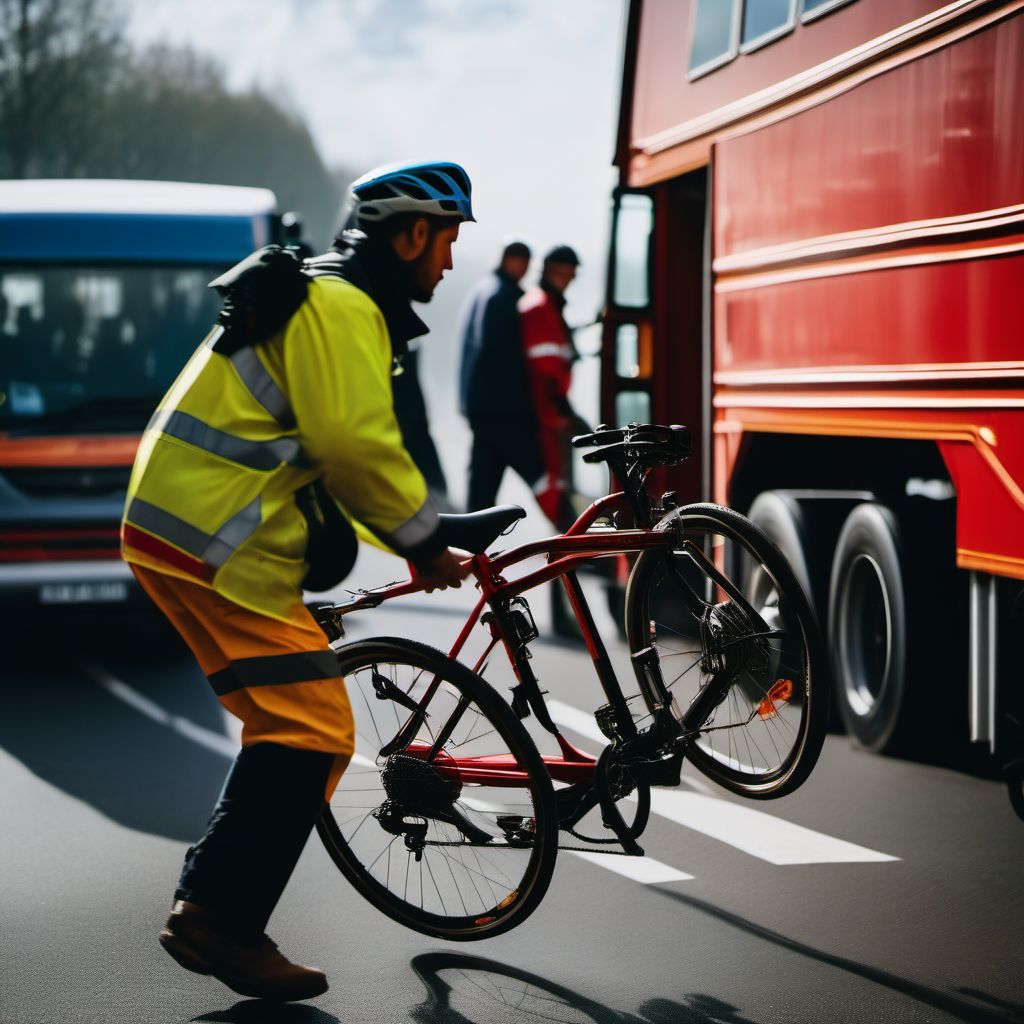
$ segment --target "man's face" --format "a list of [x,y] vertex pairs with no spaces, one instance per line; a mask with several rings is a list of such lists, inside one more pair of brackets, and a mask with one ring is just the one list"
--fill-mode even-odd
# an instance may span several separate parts
[[506,256],[502,262],[501,267],[504,273],[515,282],[519,282],[525,275],[529,268],[529,256]]
[[433,231],[419,256],[412,261],[413,281],[414,288],[412,298],[420,302],[429,302],[445,271],[453,268],[452,247],[458,238],[460,222],[454,220],[451,226],[443,226]]
[[546,265],[543,272],[544,279],[548,284],[559,292],[564,292],[568,286],[574,279],[576,275],[576,266],[572,264],[551,262]]

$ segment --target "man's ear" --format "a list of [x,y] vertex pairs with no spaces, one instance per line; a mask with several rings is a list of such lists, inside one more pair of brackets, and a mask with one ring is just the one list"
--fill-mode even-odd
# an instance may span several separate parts
[[430,240],[430,223],[425,217],[419,217],[406,229],[391,237],[392,245],[400,258],[406,262],[412,262],[419,258],[424,252]]

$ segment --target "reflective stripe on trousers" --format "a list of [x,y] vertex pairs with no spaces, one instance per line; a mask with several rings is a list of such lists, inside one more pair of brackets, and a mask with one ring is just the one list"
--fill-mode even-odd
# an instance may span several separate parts
[[227,667],[208,676],[209,682],[218,696],[223,696],[239,689],[263,686],[279,685],[341,676],[336,657],[332,650],[302,652],[235,659]]
[[222,705],[243,722],[242,743],[245,747],[263,742],[336,754],[326,789],[329,799],[354,750],[354,727],[351,709],[335,656],[325,637],[299,599],[294,617],[286,623],[245,609],[204,586],[138,566],[131,566],[141,585],[186,641],[214,688]]

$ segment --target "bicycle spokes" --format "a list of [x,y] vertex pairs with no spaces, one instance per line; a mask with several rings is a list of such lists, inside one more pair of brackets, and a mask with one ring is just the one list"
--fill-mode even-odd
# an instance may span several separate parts
[[702,548],[690,540],[664,556],[662,570],[653,574],[648,599],[648,634],[666,693],[674,696],[685,728],[692,733],[691,741],[705,757],[743,776],[769,776],[785,767],[801,734],[805,705],[807,664],[801,628],[780,599],[778,590],[759,561],[732,538],[705,535]]

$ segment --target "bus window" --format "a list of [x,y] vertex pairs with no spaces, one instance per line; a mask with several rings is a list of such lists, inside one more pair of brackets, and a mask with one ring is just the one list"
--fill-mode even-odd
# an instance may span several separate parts
[[628,380],[646,380],[651,378],[653,358],[651,325],[647,322],[637,323],[626,322],[618,325],[616,332],[615,349],[615,360],[616,376]]
[[649,260],[650,238],[653,226],[653,202],[649,195],[637,193],[625,193],[620,198],[615,225],[614,302],[617,306],[631,308],[646,308],[650,303]]
[[616,397],[615,403],[616,425],[623,426],[631,422],[642,423],[649,423],[651,416],[651,402],[650,397],[646,391],[622,391]]
[[616,335],[616,374],[623,378],[636,378],[640,376],[639,357],[639,332],[637,324],[627,323],[619,326]]
[[802,21],[807,22],[836,8],[848,4],[852,0],[803,0],[803,6]]
[[689,78],[695,78],[720,66],[735,57],[738,51],[737,38],[739,0],[696,0],[689,66]]
[[795,21],[795,9],[797,0],[759,0],[745,4],[744,9],[741,41],[744,52],[754,49],[779,37],[793,28]]
[[[48,419],[59,425],[96,428],[98,417],[122,429],[143,429],[151,411],[213,323],[220,303],[205,283],[219,272],[220,267],[156,266],[81,266],[18,267],[0,276],[0,431],[30,428]],[[115,416],[109,403],[120,400],[125,407]]]

